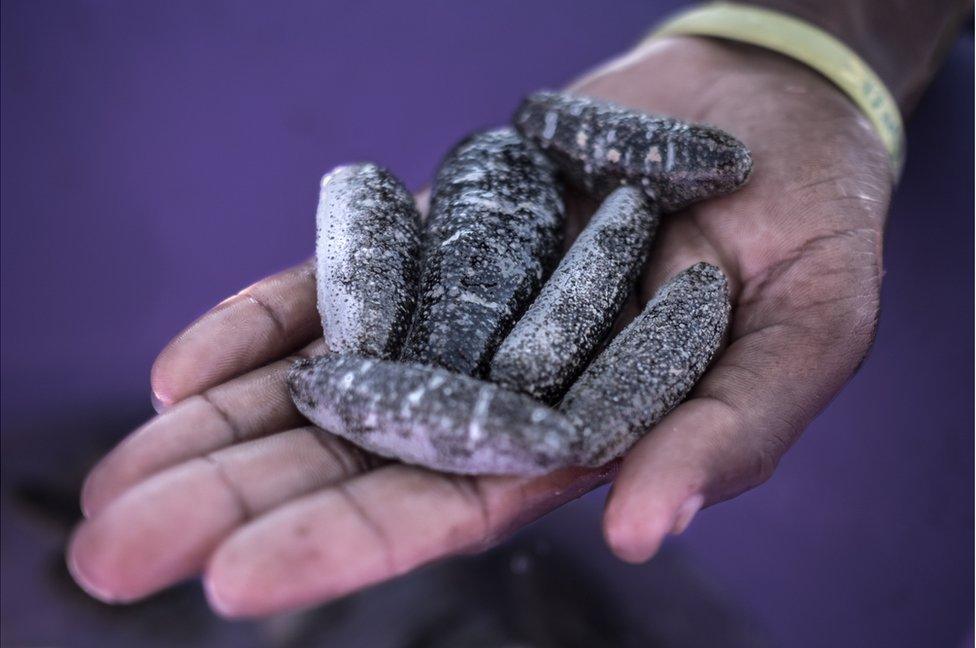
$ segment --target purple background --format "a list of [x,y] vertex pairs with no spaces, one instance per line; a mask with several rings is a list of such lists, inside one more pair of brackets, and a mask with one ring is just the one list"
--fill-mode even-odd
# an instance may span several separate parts
[[[640,1],[370,2],[3,2],[2,17],[2,197],[3,641],[80,645],[124,621],[125,610],[106,613],[38,575],[57,561],[64,523],[53,533],[23,500],[70,511],[78,477],[98,453],[148,413],[148,368],[157,350],[187,322],[239,287],[310,255],[318,177],[337,162],[378,160],[417,188],[426,181],[443,151],[469,130],[505,121],[522,94],[539,87],[556,87],[626,46],[677,3]],[[967,34],[956,45],[909,126],[909,162],[895,200],[888,235],[882,317],[876,346],[862,370],[794,448],[767,486],[705,513],[667,552],[677,552],[778,644],[793,646],[962,646],[973,622],[973,41]],[[621,592],[640,623],[642,581],[665,578],[658,570],[613,563],[599,541],[600,492],[549,516],[539,528],[553,528]],[[225,625],[219,637],[233,636],[235,626]]]

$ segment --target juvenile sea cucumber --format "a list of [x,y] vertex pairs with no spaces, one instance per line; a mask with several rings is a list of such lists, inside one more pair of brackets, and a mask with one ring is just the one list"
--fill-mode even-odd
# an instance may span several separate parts
[[581,433],[562,414],[530,398],[475,378],[424,365],[386,361],[347,355],[331,354],[297,362],[288,374],[288,383],[292,398],[300,411],[312,422],[376,454],[444,471],[467,474],[537,474],[578,463]]
[[670,117],[654,116],[610,103],[564,93],[538,92],[529,96],[517,110],[514,120],[517,129],[540,148],[572,182],[597,198],[602,198],[623,183],[638,186],[659,203],[665,212],[677,211],[694,202],[730,193],[746,182],[753,166],[750,152],[742,143],[726,132],[710,126],[689,123]]
[[537,291],[556,258],[563,233],[564,207],[553,166],[534,147],[509,128],[477,134],[461,142],[445,158],[435,180],[430,212],[424,235],[424,261],[419,302],[400,358],[441,367],[463,374],[484,375],[493,352]]
[[659,220],[659,210],[639,189],[621,186],[606,198],[543,287],[539,295],[500,346],[492,361],[491,379],[512,389],[524,392],[549,403],[561,395],[590,359],[624,304],[644,263]]
[[559,409],[584,434],[581,464],[593,466],[600,465],[622,454],[666,414],[684,399],[705,370],[718,348],[727,327],[730,308],[727,280],[718,268],[706,263],[698,263],[679,274],[662,287],[637,318],[621,332],[578,378],[559,405]]
[[406,331],[416,299],[419,270],[419,216],[412,196],[402,183],[386,170],[369,163],[338,167],[322,179],[317,216],[316,268],[318,305],[325,340],[330,351],[386,358],[395,357]]

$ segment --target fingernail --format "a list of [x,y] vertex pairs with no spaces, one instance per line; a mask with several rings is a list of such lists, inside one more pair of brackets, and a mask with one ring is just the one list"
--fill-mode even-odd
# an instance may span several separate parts
[[202,582],[207,600],[211,608],[215,613],[224,618],[233,618],[235,615],[235,611],[231,604],[218,591],[212,578],[207,575],[203,578]]
[[111,604],[119,601],[119,599],[106,589],[99,586],[81,567],[77,555],[78,551],[76,541],[79,535],[79,530],[76,530],[70,543],[66,558],[67,569],[77,584],[87,593],[102,602]]
[[686,499],[677,510],[675,517],[674,524],[671,531],[672,535],[679,535],[685,531],[688,527],[697,513],[701,508],[705,498],[700,494],[696,494]]
[[157,414],[161,414],[169,405],[157,394],[155,390],[151,390],[150,394],[150,398],[152,406]]
[[80,504],[83,516],[86,518],[90,518],[95,509],[94,504],[96,497],[96,492],[92,477],[93,473],[89,473],[82,485],[80,497]]

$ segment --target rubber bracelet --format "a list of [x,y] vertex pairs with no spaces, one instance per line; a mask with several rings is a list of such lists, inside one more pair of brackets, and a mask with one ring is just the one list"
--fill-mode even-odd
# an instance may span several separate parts
[[903,124],[897,104],[883,82],[855,52],[836,38],[821,29],[793,16],[768,9],[728,2],[716,2],[681,12],[653,30],[646,40],[675,35],[708,36],[750,44],[774,51],[796,60],[817,71],[841,89],[863,111],[882,141],[889,155],[895,178],[899,177],[903,163],[905,146]]

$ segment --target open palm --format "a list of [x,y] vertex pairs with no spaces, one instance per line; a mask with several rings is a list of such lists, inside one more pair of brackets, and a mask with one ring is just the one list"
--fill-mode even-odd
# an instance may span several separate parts
[[312,264],[308,263],[259,282],[217,306],[170,343],[153,366],[153,390],[166,409],[124,441],[91,472],[83,493],[84,521],[71,541],[68,563],[80,584],[107,602],[134,600],[201,572],[213,607],[227,616],[260,615],[316,603],[396,575],[443,556],[484,547],[533,518],[615,477],[604,520],[607,540],[622,559],[638,561],[651,557],[666,534],[683,530],[699,507],[729,498],[767,479],[785,450],[856,369],[872,342],[878,310],[882,233],[892,183],[884,151],[860,112],[826,81],[793,62],[753,48],[680,37],[639,49],[582,80],[572,90],[652,112],[712,123],[739,137],[753,152],[755,168],[751,182],[738,193],[663,219],[640,292],[643,302],[663,280],[701,259],[717,264],[730,279],[734,306],[729,343],[689,397],[622,459],[598,470],[568,469],[533,478],[446,475],[373,457],[303,420],[289,400],[283,377],[294,358],[322,351]]

